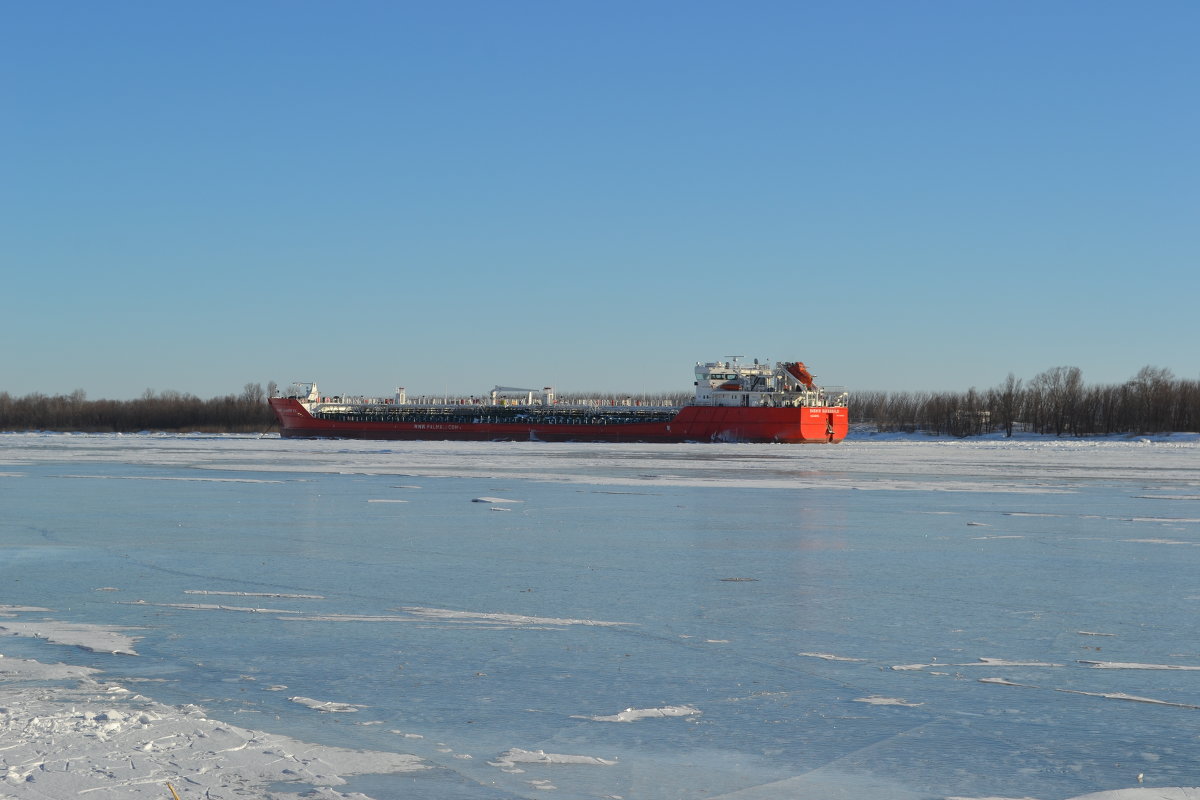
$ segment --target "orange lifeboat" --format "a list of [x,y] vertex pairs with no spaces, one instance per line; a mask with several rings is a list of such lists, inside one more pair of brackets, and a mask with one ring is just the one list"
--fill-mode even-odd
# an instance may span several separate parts
[[789,362],[783,365],[787,371],[809,390],[815,389],[813,375],[809,372],[803,362]]

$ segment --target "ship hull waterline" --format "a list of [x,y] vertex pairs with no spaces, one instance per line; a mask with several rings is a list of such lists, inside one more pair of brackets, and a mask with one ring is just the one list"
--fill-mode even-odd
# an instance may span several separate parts
[[432,421],[427,422],[331,420],[314,417],[294,398],[272,398],[270,402],[279,423],[280,435],[285,438],[327,438],[387,440],[524,441],[564,442],[664,443],[701,442],[778,443],[837,443],[844,439],[848,431],[848,410],[844,407],[784,407],[684,406],[667,422],[651,422],[566,424],[533,421],[511,422]]

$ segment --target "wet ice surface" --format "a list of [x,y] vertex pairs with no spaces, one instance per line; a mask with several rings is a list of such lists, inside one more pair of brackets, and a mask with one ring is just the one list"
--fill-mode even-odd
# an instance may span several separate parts
[[[58,741],[111,727],[103,759],[128,760],[119,792],[89,797],[159,797],[169,769],[127,758],[180,706],[158,748],[230,737],[294,762],[303,745],[328,748],[323,769],[248,768],[240,784],[197,767],[176,747],[172,762],[215,797],[285,796],[321,785],[323,795],[446,800],[553,796],[563,798],[1069,798],[1093,792],[1200,786],[1200,645],[1194,620],[1200,607],[1200,445],[1193,436],[1157,441],[911,442],[851,440],[837,446],[652,445],[327,442],[231,437],[0,435],[0,531],[2,747],[29,727],[28,685],[56,685],[78,709],[118,687],[142,696],[128,716],[64,715]],[[23,797],[71,776],[71,767],[30,768],[38,758],[0,749],[0,796]],[[31,680],[26,659],[67,664]],[[224,728],[194,739],[200,714]]]

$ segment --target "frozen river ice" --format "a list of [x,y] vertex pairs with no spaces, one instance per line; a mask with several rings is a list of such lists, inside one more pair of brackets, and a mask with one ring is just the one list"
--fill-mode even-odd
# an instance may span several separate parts
[[[0,775],[0,798],[51,798],[57,785],[92,798],[163,797],[169,779],[182,797],[293,797],[315,786],[320,797],[450,800],[541,797],[645,800],[707,798],[1072,798],[1089,793],[1200,786],[1200,443],[1194,435],[1131,441],[893,441],[859,437],[836,446],[652,445],[305,441],[242,437],[0,434],[0,653]],[[328,748],[322,769],[245,768],[253,778],[225,776],[236,767],[213,754],[252,751],[295,766],[307,746]],[[78,750],[76,761],[29,755],[32,719],[55,719],[51,701],[61,701],[63,725],[43,735]],[[253,747],[204,747],[232,730],[245,730]],[[80,712],[124,688],[137,695],[101,712]],[[21,659],[70,665],[47,675]]]

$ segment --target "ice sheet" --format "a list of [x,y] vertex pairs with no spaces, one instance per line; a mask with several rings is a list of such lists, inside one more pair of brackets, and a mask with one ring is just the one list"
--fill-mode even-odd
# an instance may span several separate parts
[[[0,579],[6,588],[0,643],[4,717],[35,736],[5,728],[0,796],[41,799],[38,782],[87,797],[162,797],[168,767],[143,747],[161,729],[177,777],[188,775],[213,796],[292,797],[316,785],[325,798],[492,800],[497,797],[754,798],[1070,798],[1104,790],[1130,800],[1151,789],[1181,798],[1200,781],[1193,736],[1200,656],[1194,644],[1200,478],[1196,437],[1149,441],[848,442],[836,447],[590,445],[314,442],[245,437],[145,437],[1,435]],[[54,751],[78,745],[80,772],[56,774]],[[318,767],[280,767],[308,748],[330,748]],[[248,759],[208,755],[223,736]],[[61,720],[39,734],[32,717]]]

